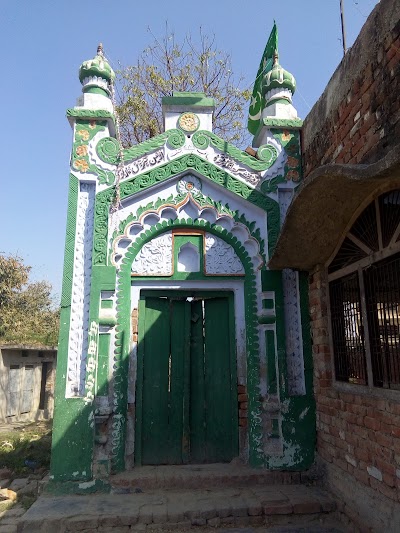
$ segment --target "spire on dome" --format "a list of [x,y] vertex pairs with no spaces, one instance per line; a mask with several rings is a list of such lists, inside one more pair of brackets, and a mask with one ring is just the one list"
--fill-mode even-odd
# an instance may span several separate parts
[[283,104],[291,104],[296,85],[295,79],[292,74],[281,67],[279,63],[278,42],[278,32],[275,20],[274,24],[262,57],[255,81],[249,110],[248,131],[255,136],[261,124],[264,114],[264,110],[269,106],[276,103]]

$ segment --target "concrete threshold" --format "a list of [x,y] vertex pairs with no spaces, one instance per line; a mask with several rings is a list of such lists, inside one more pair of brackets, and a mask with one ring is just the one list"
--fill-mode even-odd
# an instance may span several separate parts
[[226,464],[218,463],[216,464],[194,465],[172,465],[142,466],[110,477],[111,486],[115,488],[166,489],[188,489],[222,487],[231,487],[240,484],[298,484],[311,481],[308,472],[271,471],[251,468],[247,465],[230,463]]
[[100,493],[82,496],[74,495],[56,497],[43,495],[32,506],[19,520],[18,533],[96,533],[127,533],[131,531],[186,531],[194,529],[201,531],[229,528],[253,528],[294,525],[301,528],[281,531],[314,531],[313,526],[317,527],[316,531],[345,531],[329,526],[335,519],[335,503],[328,494],[316,487],[309,487],[302,485],[273,485],[248,484],[241,486],[206,489],[164,490],[139,490],[126,494],[108,494]]

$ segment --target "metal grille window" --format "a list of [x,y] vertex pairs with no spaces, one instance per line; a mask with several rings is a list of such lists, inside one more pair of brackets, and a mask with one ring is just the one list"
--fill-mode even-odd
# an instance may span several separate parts
[[343,278],[336,280],[330,284],[330,294],[333,342],[335,347],[335,365],[336,379],[356,383],[366,384],[367,381],[363,330],[361,312],[361,303],[359,283],[357,274],[352,274]]
[[400,253],[374,265],[364,271],[365,282],[366,305],[370,342],[370,346],[373,380],[375,386],[389,388],[400,388],[400,293]]
[[332,339],[336,380],[384,388],[400,389],[400,189],[382,195],[368,206],[355,222],[328,268]]

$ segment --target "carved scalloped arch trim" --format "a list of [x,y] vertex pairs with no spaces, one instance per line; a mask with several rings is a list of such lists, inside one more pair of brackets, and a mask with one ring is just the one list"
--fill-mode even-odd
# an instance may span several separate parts
[[243,246],[251,259],[255,271],[262,267],[264,260],[260,253],[260,243],[251,235],[246,225],[236,221],[232,215],[225,213],[219,213],[216,208],[210,205],[202,207],[195,201],[191,195],[187,195],[183,200],[175,205],[171,203],[167,203],[155,209],[150,209],[142,213],[136,221],[127,222],[123,234],[116,237],[112,242],[111,259],[112,264],[118,267],[125,256],[129,247],[147,230],[152,226],[156,225],[165,221],[174,221],[186,223],[190,221],[202,224],[206,223],[215,226],[219,226],[224,229]]
[[[168,163],[146,173],[141,174],[122,183],[120,187],[120,196],[121,200],[139,193],[155,185],[178,175],[189,169],[195,171],[200,175],[229,190],[234,194],[260,208],[268,213],[268,253],[271,257],[276,243],[280,227],[280,221],[279,204],[275,201],[241,182],[223,170],[193,154],[181,156]],[[115,191],[115,187],[111,187],[96,195],[96,214],[94,248],[94,265],[105,264],[107,259],[107,240],[109,211]]]

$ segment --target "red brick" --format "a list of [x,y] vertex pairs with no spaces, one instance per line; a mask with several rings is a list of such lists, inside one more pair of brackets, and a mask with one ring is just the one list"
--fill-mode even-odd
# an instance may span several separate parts
[[400,440],[398,439],[394,439],[392,449],[394,453],[396,453],[400,454]]
[[332,384],[332,380],[330,379],[320,379],[319,382],[319,387],[322,388],[330,388]]
[[353,405],[349,405],[348,408],[352,413],[364,416],[367,414],[367,409],[365,406],[361,405],[351,404]]
[[320,405],[318,408],[319,412],[326,414],[330,416],[334,416],[336,413],[335,414],[335,409],[331,407],[329,407],[325,405]]
[[334,445],[338,448],[345,451],[349,451],[349,445],[343,440],[339,438],[335,437],[333,437],[334,441]]
[[242,427],[247,427],[247,418],[240,418],[239,421],[239,426]]
[[272,502],[265,505],[264,506],[264,515],[290,514],[294,511],[293,510],[292,504],[283,502],[282,503],[276,502]]
[[340,392],[340,396],[343,401],[347,403],[354,403],[354,395],[348,393],[342,392]]
[[354,475],[355,468],[349,463],[347,465],[347,469],[350,475]]
[[319,501],[315,501],[309,500],[311,501],[295,502],[293,504],[293,513],[298,514],[310,514],[319,513],[321,510],[321,505]]
[[377,419],[366,416],[364,419],[364,423],[366,427],[377,431],[378,430],[380,429],[381,425],[380,421]]
[[392,430],[393,426],[385,423],[381,423],[381,426],[380,431],[389,435],[393,434],[392,433]]
[[333,459],[333,463],[340,468],[345,471],[347,471],[347,462],[344,460],[336,457],[334,458]]
[[331,389],[325,392],[326,396],[332,398],[336,399],[340,396],[339,395],[338,391],[334,390],[335,389]]
[[374,452],[374,456],[378,457],[387,462],[392,462],[393,456],[393,450],[389,448],[383,447],[374,441],[369,444],[369,448]]
[[399,64],[399,60],[397,56],[397,55],[393,57],[392,57],[388,63],[387,64],[387,68],[388,70],[395,69],[397,66],[397,69]]
[[393,403],[388,401],[386,405],[386,410],[391,413],[398,415],[400,415],[400,404]]
[[377,466],[381,471],[394,476],[396,475],[396,467],[392,464],[376,456],[375,461]]
[[338,113],[339,111],[339,122],[341,125],[350,114],[351,113],[352,107],[349,103],[345,102],[342,102],[339,106]]
[[352,157],[356,156],[361,149],[365,143],[365,139],[364,136],[361,136],[355,141],[353,136],[353,140],[354,144],[351,149],[351,153]]
[[353,474],[356,479],[361,482],[367,486],[369,486],[369,475],[367,471],[358,469],[355,469],[354,474]]
[[378,491],[384,495],[392,500],[397,501],[398,497],[397,490],[394,488],[392,488],[383,483],[380,483],[377,488],[378,488]]
[[326,461],[331,463],[332,461],[332,457],[330,453],[323,448],[322,447],[318,447],[318,452],[321,457]]
[[329,433],[334,436],[336,437],[340,437],[340,431],[337,427],[333,426],[332,425],[329,429]]
[[386,54],[386,58],[387,62],[391,60],[392,58],[392,57],[396,56],[396,55],[398,51],[394,46],[392,42],[391,45],[389,49],[387,50]]
[[357,460],[358,459],[364,461],[367,463],[369,462],[370,458],[370,454],[368,450],[363,448],[355,448],[354,453],[354,454]]
[[349,444],[355,447],[359,445],[359,440],[357,436],[350,432],[347,432],[345,436],[345,441]]
[[238,385],[238,394],[241,394],[246,393],[246,387],[243,385]]
[[247,394],[241,393],[242,394],[238,394],[238,402],[247,402]]
[[393,475],[392,475],[385,472],[383,474],[383,482],[385,483],[390,487],[395,487],[396,485],[396,477]]
[[[367,409],[366,416],[373,418],[377,418],[377,417],[379,413],[376,411],[375,406],[375,405],[371,406],[368,406]],[[382,418],[379,419],[382,420]]]
[[[362,417],[359,417],[359,416],[349,412],[344,412],[341,414],[343,419],[349,424],[360,425],[362,425]],[[360,424],[359,422],[360,419]]]
[[388,447],[392,447],[393,442],[393,438],[385,434],[383,434],[379,432],[377,432],[375,436],[376,442],[381,446]]
[[331,457],[330,462],[332,462],[332,460],[336,458],[337,454],[337,450],[332,446],[330,444],[324,443],[324,445],[320,448],[323,449],[324,449],[326,453],[327,454]]

